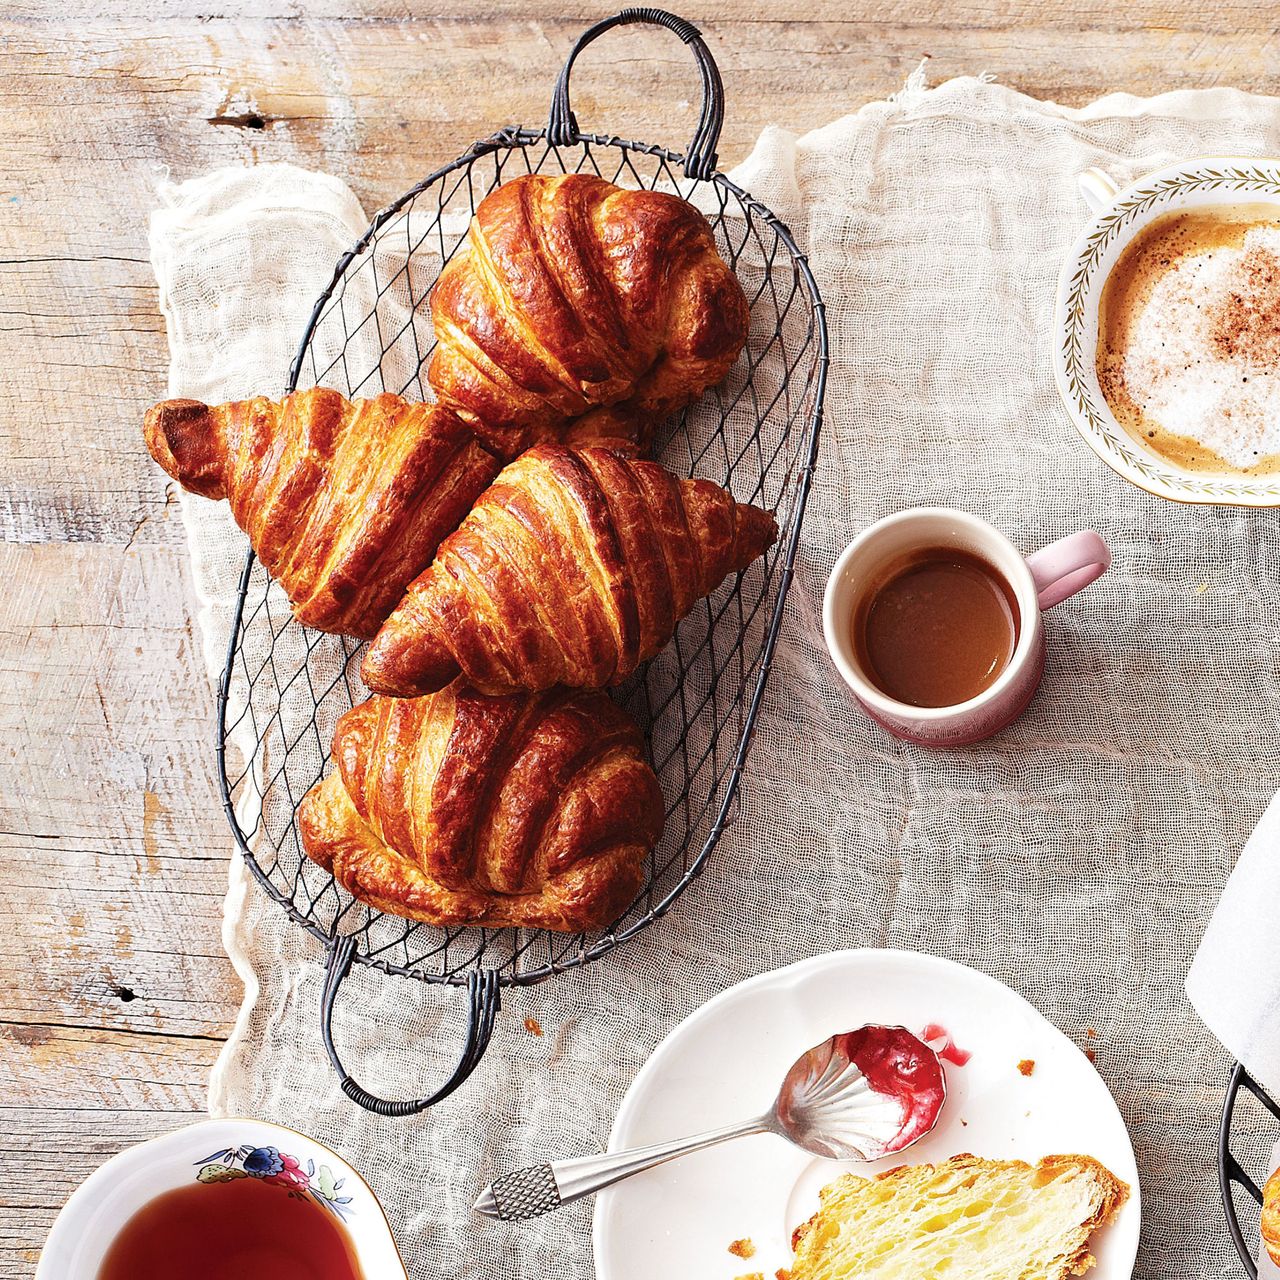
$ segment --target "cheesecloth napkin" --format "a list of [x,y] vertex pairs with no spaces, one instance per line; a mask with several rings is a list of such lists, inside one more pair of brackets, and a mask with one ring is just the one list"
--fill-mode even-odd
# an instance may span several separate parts
[[[1149,497],[1113,475],[1079,441],[1053,388],[1051,310],[1060,259],[1086,218],[1074,175],[1098,164],[1122,181],[1188,155],[1280,152],[1280,102],[1221,89],[1141,100],[1120,94],[1072,111],[969,77],[927,91],[918,73],[902,91],[801,138],[771,127],[735,177],[787,221],[809,254],[828,307],[833,358],[821,455],[782,643],[747,769],[739,814],[704,873],[667,917],[603,961],[530,990],[508,992],[491,1049],[472,1079],[447,1101],[413,1121],[380,1121],[342,1097],[318,1042],[319,949],[231,863],[224,942],[247,987],[244,1008],[211,1080],[210,1111],[261,1115],[314,1132],[364,1170],[389,1211],[414,1278],[591,1276],[588,1204],[518,1227],[475,1221],[468,1206],[486,1179],[536,1158],[600,1150],[621,1094],[659,1039],[708,997],[744,977],[832,948],[863,945],[915,948],[969,963],[1011,984],[1096,1057],[1133,1133],[1145,1191],[1142,1280],[1227,1276],[1233,1265],[1214,1186],[1214,1127],[1228,1060],[1191,1011],[1182,987],[1189,960],[1238,850],[1280,781],[1274,731],[1280,703],[1280,530],[1275,513],[1184,507]],[[962,506],[992,520],[1028,551],[1088,524],[1110,540],[1115,566],[1101,582],[1050,614],[1048,677],[1027,715],[995,740],[967,749],[934,753],[889,740],[850,704],[824,654],[817,614],[826,573],[853,532],[886,513],[921,502]],[[346,186],[318,175],[270,165],[166,187],[152,226],[152,251],[172,348],[170,392],[212,400],[280,390],[312,299],[367,220]],[[452,1069],[459,1032],[457,997],[357,968],[342,990],[336,1034],[362,1084],[411,1097]],[[243,543],[222,506],[183,496],[211,674],[221,666]]]

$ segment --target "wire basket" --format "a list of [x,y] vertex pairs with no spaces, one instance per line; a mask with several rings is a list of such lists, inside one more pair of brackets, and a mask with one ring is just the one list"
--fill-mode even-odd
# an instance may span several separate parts
[[[749,342],[726,381],[659,431],[657,456],[670,470],[722,483],[738,498],[775,510],[782,536],[766,556],[693,609],[667,648],[612,694],[644,728],[666,803],[666,834],[649,858],[645,888],[610,928],[600,933],[567,935],[538,930],[438,928],[379,912],[351,898],[302,852],[293,814],[304,793],[322,776],[337,717],[367,696],[357,677],[362,646],[351,639],[310,631],[291,617],[287,600],[251,552],[246,559],[219,700],[219,763],[224,805],[247,865],[267,893],[329,950],[320,1030],[347,1096],[382,1115],[418,1112],[457,1088],[479,1061],[491,1033],[502,986],[530,984],[601,957],[661,916],[700,870],[733,815],[741,775],[780,629],[816,455],[827,366],[827,339],[822,301],[807,263],[783,223],[715,168],[724,90],[710,53],[694,25],[661,10],[632,8],[597,24],[580,36],[559,76],[547,129],[508,128],[475,145],[376,215],[364,236],[341,260],[314,310],[288,378],[288,389],[325,384],[352,398],[386,391],[424,400],[424,370],[435,342],[426,299],[439,271],[460,247],[477,204],[503,181],[525,173],[589,171],[623,186],[673,191],[699,206],[712,224],[720,251],[737,274],[752,307]],[[370,1095],[344,1069],[331,1035],[334,998],[353,961],[422,981],[468,987],[467,1041],[455,1074],[429,1097],[393,1103]],[[613,27],[632,23],[658,24],[678,34],[695,55],[703,83],[702,111],[695,138],[683,156],[652,145],[580,132],[569,104],[569,73],[582,48]]]
[[[1259,1275],[1254,1253],[1259,1240],[1258,1213],[1263,1197],[1259,1182],[1265,1182],[1267,1170],[1257,1153],[1270,1150],[1280,1133],[1280,1106],[1246,1071],[1242,1064],[1236,1064],[1231,1075],[1221,1117],[1218,1157],[1219,1181],[1229,1233],[1247,1275],[1253,1280]],[[1247,1241],[1239,1207],[1242,1203],[1246,1219],[1251,1225],[1249,1239],[1255,1243],[1251,1246]],[[1258,1170],[1256,1178],[1246,1167]],[[1244,1164],[1237,1152],[1242,1152]]]

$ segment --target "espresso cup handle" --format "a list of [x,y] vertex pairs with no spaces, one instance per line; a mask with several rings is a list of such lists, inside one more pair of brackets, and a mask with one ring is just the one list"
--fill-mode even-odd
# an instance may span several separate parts
[[1094,531],[1085,530],[1066,536],[1025,558],[1037,591],[1038,603],[1041,609],[1047,609],[1065,600],[1098,579],[1111,565],[1111,553],[1103,539]]
[[1114,181],[1100,168],[1091,168],[1079,174],[1077,180],[1079,192],[1092,213],[1097,216],[1110,207],[1118,193],[1119,189]]

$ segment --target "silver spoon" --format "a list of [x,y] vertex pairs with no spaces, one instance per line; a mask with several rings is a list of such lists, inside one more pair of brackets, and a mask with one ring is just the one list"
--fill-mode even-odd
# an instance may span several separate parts
[[946,1095],[945,1077],[936,1051],[905,1028],[871,1025],[828,1039],[801,1056],[788,1071],[773,1106],[761,1117],[691,1137],[625,1151],[541,1164],[504,1175],[485,1188],[473,1206],[476,1214],[509,1221],[533,1218],[594,1193],[632,1175],[687,1154],[740,1137],[767,1132],[777,1134],[815,1155],[835,1159],[868,1161],[904,1150],[934,1129]]

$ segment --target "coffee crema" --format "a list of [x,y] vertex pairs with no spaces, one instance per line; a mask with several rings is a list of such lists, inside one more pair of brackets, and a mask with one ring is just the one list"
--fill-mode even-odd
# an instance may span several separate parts
[[992,686],[1011,661],[1018,640],[1018,612],[1011,588],[1001,574],[981,557],[954,547],[922,548],[891,564],[857,599],[851,621],[853,650],[867,680],[887,696],[911,706],[933,708],[954,706],[972,699]]
[[1118,422],[1131,436],[1186,471],[1255,476],[1280,471],[1280,208],[1266,204],[1220,206],[1168,214],[1153,221],[1126,247],[1105,281],[1100,304],[1096,366],[1100,389]]

